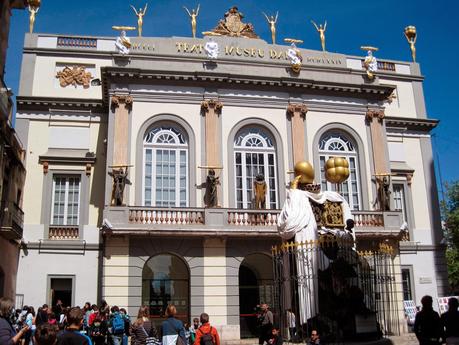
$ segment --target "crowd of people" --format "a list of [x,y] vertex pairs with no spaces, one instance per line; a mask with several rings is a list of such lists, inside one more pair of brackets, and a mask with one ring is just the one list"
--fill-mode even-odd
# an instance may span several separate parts
[[195,318],[192,324],[185,323],[176,318],[177,311],[175,305],[168,305],[165,313],[166,319],[157,330],[149,317],[149,306],[140,307],[136,320],[132,320],[124,308],[116,306],[109,307],[105,300],[99,306],[88,302],[82,307],[64,308],[59,300],[52,309],[45,304],[35,312],[34,307],[24,306],[22,310],[15,310],[13,300],[6,298],[0,298],[0,345],[124,345],[195,345],[220,345],[220,339],[216,328],[210,325],[208,314],[202,313],[199,319]]
[[420,345],[437,345],[441,343],[445,343],[448,345],[459,345],[459,302],[457,298],[450,298],[448,302],[448,311],[444,313],[440,316],[433,308],[433,300],[431,296],[427,295],[421,299],[422,308],[423,309],[416,314],[414,326],[413,328]]

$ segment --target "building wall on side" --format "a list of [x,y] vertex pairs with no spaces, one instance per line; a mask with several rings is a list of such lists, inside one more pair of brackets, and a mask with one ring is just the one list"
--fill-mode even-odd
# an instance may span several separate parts
[[19,265],[17,281],[18,281],[16,293],[24,295],[24,304],[37,307],[45,303],[51,304],[50,295],[49,277],[73,277],[74,281],[73,298],[73,306],[83,306],[86,301],[91,301],[91,303],[96,303],[98,290],[98,250],[85,250],[81,248],[77,250],[55,250],[39,249],[35,245],[33,249],[29,249],[27,255],[21,252],[21,257]]
[[16,281],[18,265],[19,257],[19,247],[18,243],[6,239],[0,236],[0,273],[2,276],[3,280],[0,284],[4,284],[0,288],[0,297],[6,297],[10,298],[14,300],[16,293]]

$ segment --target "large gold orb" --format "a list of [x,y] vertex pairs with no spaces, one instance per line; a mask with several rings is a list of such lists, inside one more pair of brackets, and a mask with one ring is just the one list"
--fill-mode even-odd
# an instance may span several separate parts
[[348,161],[342,157],[331,157],[326,161],[325,166],[325,176],[327,180],[332,183],[342,183],[348,178],[350,173]]
[[407,26],[404,31],[405,34],[410,40],[415,38],[416,36],[416,27],[414,26]]
[[304,184],[313,183],[314,179],[314,170],[312,166],[309,162],[305,161],[301,161],[296,163],[294,167],[294,171],[295,177],[300,176],[299,183],[300,183]]
[[28,2],[29,6],[30,6],[35,8],[40,7],[41,1],[42,0],[29,0]]

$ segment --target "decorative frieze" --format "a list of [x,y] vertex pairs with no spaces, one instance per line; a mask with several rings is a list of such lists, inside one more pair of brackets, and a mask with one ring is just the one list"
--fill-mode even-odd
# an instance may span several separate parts
[[93,77],[91,72],[86,71],[86,66],[71,66],[73,67],[66,66],[62,70],[57,72],[56,76],[59,80],[60,87],[66,87],[70,85],[77,87],[79,85],[84,87],[82,88],[89,88],[91,80]]

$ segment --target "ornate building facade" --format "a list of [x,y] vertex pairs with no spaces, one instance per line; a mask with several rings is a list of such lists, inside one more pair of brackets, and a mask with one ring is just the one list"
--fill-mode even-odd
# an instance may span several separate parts
[[27,1],[0,1],[0,297],[15,298],[16,279],[23,228],[22,196],[25,177],[25,168],[23,163],[24,153],[22,146],[13,127],[13,106],[12,93],[4,81],[5,70],[11,14],[13,9],[24,9]]
[[[289,62],[289,47],[269,44],[258,38],[219,37],[205,38],[131,38],[131,46],[120,49],[121,38],[28,34],[25,41],[17,119],[18,131],[29,154],[26,161],[25,232],[29,253],[21,258],[18,290],[26,304],[52,303],[58,298],[75,305],[103,298],[135,314],[141,305],[150,305],[152,318],[162,319],[167,303],[175,303],[181,318],[189,320],[205,310],[226,340],[250,335],[253,310],[259,302],[273,303],[271,247],[281,242],[276,229],[277,216],[283,204],[294,163],[306,159],[314,166],[316,180],[324,190],[336,188],[324,179],[324,163],[331,156],[344,156],[349,162],[350,178],[339,187],[353,210],[357,248],[364,251],[389,243],[394,249],[394,286],[400,312],[404,298],[418,302],[424,294],[445,295],[446,271],[433,164],[430,133],[438,122],[427,118],[419,64],[400,61],[379,61],[374,79],[370,80],[362,64],[362,57],[300,49],[302,60],[300,71]],[[265,209],[254,208],[254,179],[261,173],[267,185]]]

